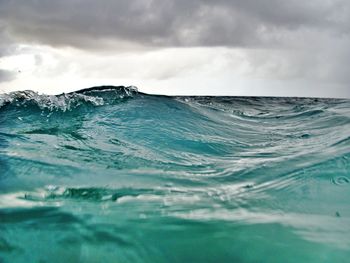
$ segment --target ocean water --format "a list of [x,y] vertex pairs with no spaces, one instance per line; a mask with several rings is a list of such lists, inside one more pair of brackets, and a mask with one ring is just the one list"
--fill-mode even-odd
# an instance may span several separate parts
[[0,262],[299,262],[350,262],[350,100],[337,99],[231,97],[176,97],[154,96],[140,93],[132,87],[99,87],[55,96],[42,95],[29,91],[0,95]]

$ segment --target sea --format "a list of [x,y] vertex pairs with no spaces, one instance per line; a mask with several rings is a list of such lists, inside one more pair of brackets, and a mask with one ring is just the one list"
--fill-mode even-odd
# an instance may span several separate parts
[[153,262],[250,262],[295,262],[299,263],[328,262],[350,262],[350,99],[259,97],[162,96],[145,94],[132,87],[101,86],[58,95],[45,95],[30,91],[20,91],[0,95],[0,263],[27,262]]

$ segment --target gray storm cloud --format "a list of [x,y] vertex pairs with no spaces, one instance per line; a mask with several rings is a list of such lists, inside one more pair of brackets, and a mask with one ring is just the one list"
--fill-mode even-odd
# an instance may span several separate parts
[[15,73],[11,71],[5,70],[0,69],[0,83],[3,82],[10,81],[14,79],[15,77]]
[[247,51],[249,62],[254,71],[273,78],[282,78],[307,79],[343,85],[343,90],[347,89],[350,98],[350,88],[346,88],[350,80],[348,69],[350,65],[350,2],[346,0],[292,0],[288,1],[274,0],[156,0],[105,0],[101,1],[91,0],[0,0],[0,34],[6,35],[14,43],[44,44],[58,48],[67,46],[92,52],[100,51],[117,52],[123,48],[132,50],[193,47],[215,47],[238,48]]
[[[14,53],[14,46],[5,34],[4,35],[3,29],[0,25],[0,63],[1,63],[3,58]],[[15,72],[9,70],[3,69],[2,70],[0,66],[0,83],[10,81],[14,79],[16,75]]]
[[216,1],[194,0],[150,0],[120,1],[106,0],[102,1],[88,0],[62,0],[58,1],[42,0],[0,0],[0,21],[7,31],[18,39],[37,42],[52,45],[66,45],[80,48],[100,46],[106,41],[114,40],[119,41],[125,41],[142,45],[159,47],[160,46],[229,46],[252,47],[269,47],[289,44],[289,38],[299,31],[317,31],[332,34],[336,37],[349,33],[350,15],[349,5],[347,1],[337,0],[332,1],[312,0],[308,1],[294,0],[290,1],[270,0],[220,0]]

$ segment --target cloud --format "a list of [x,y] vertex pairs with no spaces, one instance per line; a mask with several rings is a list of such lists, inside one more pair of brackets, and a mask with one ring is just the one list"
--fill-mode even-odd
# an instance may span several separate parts
[[5,70],[0,69],[0,83],[3,82],[5,82],[10,81],[14,79],[16,75],[13,71]]
[[[22,44],[39,47],[45,46],[57,50],[70,50],[72,56],[65,54],[53,64],[37,50],[33,54],[35,68],[33,72],[39,77],[46,71],[53,75],[81,73],[86,76],[97,74],[95,64],[106,66],[97,67],[103,77],[110,78],[127,76],[163,80],[187,77],[194,72],[204,72],[218,78],[224,74],[238,75],[254,81],[262,79],[266,88],[268,79],[275,81],[292,81],[296,83],[304,83],[305,88],[319,92],[317,87],[305,87],[310,83],[325,83],[325,87],[337,86],[350,97],[348,69],[350,65],[350,2],[346,0],[292,0],[288,1],[274,0],[131,0],[59,0],[0,0],[0,57],[25,52],[17,48]],[[129,69],[137,69],[131,74]]]
[[88,0],[66,0],[54,1],[44,0],[40,1],[32,0],[0,0],[0,20],[8,32],[20,40],[37,42],[54,46],[61,45],[82,48],[95,48],[111,42],[115,43],[155,47],[202,46],[267,47],[273,45],[286,45],[291,34],[306,29],[325,31],[331,34],[349,34],[350,13],[349,4],[344,0],[325,1],[315,0],[306,1],[298,0],[287,1],[271,0],[244,0],[220,0],[216,1],[202,0],[137,0],[133,1],[123,0],[119,1],[107,0],[102,1]]

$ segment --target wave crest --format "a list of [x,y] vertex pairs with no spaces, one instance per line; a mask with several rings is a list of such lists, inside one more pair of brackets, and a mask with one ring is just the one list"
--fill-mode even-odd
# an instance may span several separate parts
[[69,111],[80,106],[99,106],[112,104],[117,101],[135,96],[138,92],[137,88],[133,86],[128,87],[122,86],[102,86],[98,87],[94,87],[80,90],[69,93],[65,93],[57,95],[47,95],[38,93],[30,90],[18,91],[0,95],[0,109],[6,106],[22,107],[35,106],[39,107],[42,110],[54,111],[56,110]]

